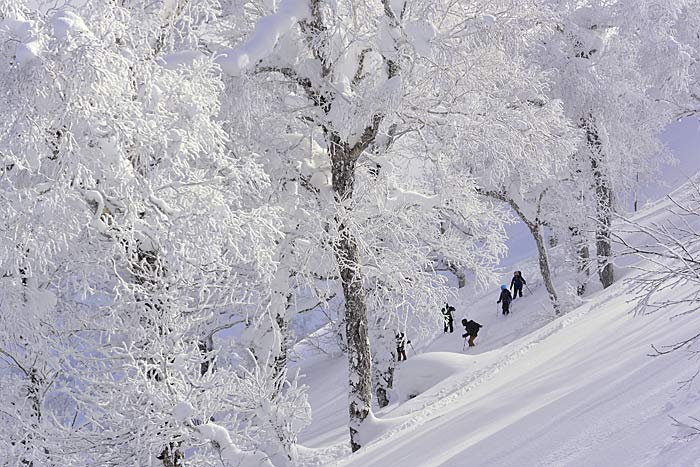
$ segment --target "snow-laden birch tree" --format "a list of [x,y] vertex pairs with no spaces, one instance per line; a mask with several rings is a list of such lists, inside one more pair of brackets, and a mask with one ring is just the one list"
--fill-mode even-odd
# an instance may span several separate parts
[[[568,178],[576,179],[580,186],[573,195],[587,205],[594,207],[591,224],[584,226],[570,226],[575,247],[581,253],[580,265],[585,268],[589,240],[586,232],[593,232],[600,280],[604,288],[610,286],[614,279],[611,238],[612,216],[618,205],[617,198],[634,187],[637,182],[649,180],[661,163],[670,159],[669,153],[659,139],[660,132],[672,119],[672,106],[659,97],[673,88],[675,100],[681,88],[688,90],[687,74],[689,62],[683,58],[683,45],[676,43],[674,29],[680,25],[685,2],[674,3],[649,1],[590,2],[548,1],[559,14],[555,34],[539,50],[539,61],[549,68],[553,85],[548,95],[562,100],[566,114],[584,133]],[[664,60],[656,62],[653,56],[664,56]],[[679,46],[673,53],[673,43]],[[674,71],[665,74],[664,69]]]
[[[15,3],[0,5],[3,117],[0,121],[2,223],[2,331],[0,337],[3,390],[11,396],[2,401],[3,432],[2,449],[14,463],[30,465],[145,465],[159,462],[166,466],[235,464],[250,458],[281,464],[293,458],[295,437],[309,416],[303,388],[264,365],[238,366],[247,359],[222,354],[212,335],[230,324],[233,316],[243,319],[265,315],[253,298],[268,287],[274,273],[273,246],[280,238],[276,212],[267,208],[261,195],[269,180],[249,152],[236,153],[218,117],[222,85],[216,65],[209,58],[168,70],[159,58],[173,51],[177,42],[191,46],[187,17],[197,25],[207,10],[143,8],[143,4],[87,5],[80,10],[53,10],[44,16]],[[173,14],[181,15],[161,26],[154,38],[140,33]],[[228,351],[242,348],[227,344]]]
[[[293,134],[308,152],[302,161],[292,145],[271,150],[270,145],[256,143],[285,169],[293,193],[300,193],[317,203],[315,232],[300,231],[298,235],[319,238],[315,243],[326,250],[343,290],[349,372],[349,404],[351,447],[354,451],[363,445],[362,424],[371,411],[372,352],[369,339],[386,341],[388,335],[411,316],[433,316],[437,325],[438,311],[446,291],[432,271],[441,263],[475,271],[480,280],[488,280],[494,260],[503,253],[502,210],[478,197],[473,172],[482,153],[498,155],[505,165],[510,154],[530,155],[544,161],[572,152],[573,134],[557,104],[544,99],[544,79],[526,67],[521,53],[547,30],[539,28],[548,14],[533,2],[345,2],[332,3],[287,0],[257,21],[255,27],[218,60],[237,87],[266,87],[277,100],[277,107],[268,104],[269,116],[260,115],[269,139],[280,138],[278,133]],[[542,97],[543,105],[529,104],[529,97]],[[548,176],[552,162],[543,163]]]
[[647,76],[653,83],[651,97],[665,106],[669,114],[674,118],[682,118],[700,115],[700,37],[697,32],[697,24],[700,19],[700,2],[696,0],[681,0],[673,2],[649,1],[619,1],[615,6],[615,14],[623,26],[618,29],[624,41],[634,44],[641,52],[634,57],[644,69]]
[[[577,140],[576,132],[563,113],[562,103],[548,97],[549,84],[543,68],[535,66],[528,57],[534,47],[553,33],[549,25],[556,17],[555,11],[537,7],[535,3],[520,2],[517,6],[502,10],[486,5],[464,16],[482,18],[479,23],[463,25],[461,33],[470,35],[466,43],[456,35],[454,45],[444,53],[455,63],[463,63],[469,66],[445,66],[437,79],[445,83],[439,88],[448,90],[437,99],[427,114],[441,117],[430,126],[440,141],[453,141],[461,156],[456,165],[448,169],[471,175],[477,180],[479,194],[508,206],[527,225],[538,248],[539,267],[555,313],[560,311],[559,299],[552,280],[544,231],[553,216],[545,207],[549,198],[563,184]],[[479,4],[471,4],[469,8],[478,8]],[[476,61],[473,56],[485,58]]]

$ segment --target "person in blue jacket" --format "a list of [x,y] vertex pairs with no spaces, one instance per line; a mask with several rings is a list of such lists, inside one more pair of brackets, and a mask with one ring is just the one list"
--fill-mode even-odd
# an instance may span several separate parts
[[502,303],[502,313],[504,316],[509,314],[509,307],[512,300],[512,295],[508,289],[507,285],[503,284],[501,286],[501,291],[499,299],[496,303]]

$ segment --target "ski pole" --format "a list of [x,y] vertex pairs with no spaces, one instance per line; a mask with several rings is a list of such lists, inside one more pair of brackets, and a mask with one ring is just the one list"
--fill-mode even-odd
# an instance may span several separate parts
[[532,295],[532,294],[531,290],[530,290],[528,285],[526,283],[525,286],[527,289],[529,294]]
[[410,343],[412,342],[408,342],[409,346],[410,346],[414,353],[414,355],[417,355],[417,353],[414,348],[412,344]]

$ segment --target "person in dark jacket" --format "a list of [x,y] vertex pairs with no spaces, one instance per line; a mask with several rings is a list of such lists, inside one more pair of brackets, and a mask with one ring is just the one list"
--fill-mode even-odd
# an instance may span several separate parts
[[468,343],[470,348],[475,346],[474,339],[477,337],[479,329],[483,326],[478,323],[472,320],[468,320],[465,318],[460,321],[464,327],[466,332],[461,336],[466,339],[468,336],[469,338]]
[[501,293],[499,299],[496,303],[502,303],[502,313],[504,316],[509,314],[509,307],[512,300],[512,297],[510,292],[504,283],[501,287]]
[[397,354],[397,360],[399,361],[407,359],[405,349],[406,344],[410,343],[403,332],[398,332],[395,337],[396,342]]
[[447,303],[446,302],[441,311],[444,321],[444,333],[448,332],[453,333],[453,323],[454,319],[453,317],[453,313],[456,309]]
[[526,283],[526,282],[522,275],[520,271],[515,271],[513,277],[511,281],[511,287],[510,287],[513,292],[513,300],[515,300],[518,296],[523,297],[523,292],[522,294],[523,287]]

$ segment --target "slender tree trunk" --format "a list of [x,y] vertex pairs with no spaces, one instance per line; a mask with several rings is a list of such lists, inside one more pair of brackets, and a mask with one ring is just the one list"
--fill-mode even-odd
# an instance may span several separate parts
[[612,210],[612,193],[607,178],[597,169],[595,160],[592,160],[594,167],[594,177],[596,186],[597,206],[596,246],[596,250],[598,261],[598,272],[600,281],[604,288],[609,287],[614,281],[614,273],[612,261],[612,242],[611,238]]
[[198,347],[201,353],[202,361],[200,364],[200,376],[204,376],[208,371],[214,371],[213,364],[214,364],[213,357],[213,351],[214,347],[213,342],[213,337],[211,334],[202,338],[198,343]]
[[[26,373],[28,381],[26,389],[26,397],[30,403],[31,409],[30,413],[27,419],[31,420],[32,431],[39,433],[42,431],[40,427],[42,416],[41,389],[43,385],[43,379],[35,368],[31,367]],[[20,441],[20,443],[26,451],[30,451],[38,441],[32,432],[28,432],[25,438]],[[24,459],[20,459],[20,463],[28,467],[34,467],[34,462]],[[44,446],[44,452],[47,456],[49,453],[48,449]]]
[[393,387],[393,380],[396,361],[394,352],[395,340],[392,332],[388,328],[384,326],[384,317],[380,315],[377,319],[373,327],[374,331],[371,336],[372,338],[372,350],[373,360],[372,364],[374,391],[377,398],[377,405],[381,408],[388,406],[390,401],[388,394],[389,390]]
[[377,381],[376,388],[376,394],[378,407],[383,408],[389,405],[390,401],[388,396],[388,392],[393,386],[393,381],[395,366],[393,363],[383,370],[378,370],[375,372]]
[[582,296],[585,292],[586,285],[589,277],[590,277],[590,270],[589,266],[590,256],[590,252],[587,243],[583,243],[579,246],[578,253],[578,272],[582,275],[581,280],[577,287],[577,295]]
[[587,239],[577,228],[571,227],[570,229],[576,251],[576,255],[577,271],[579,276],[577,280],[577,295],[582,296],[585,292],[588,279],[590,275],[590,269],[589,265],[590,257],[590,253]]
[[356,242],[353,236],[348,231],[346,226],[340,225],[340,238],[335,247],[335,254],[340,267],[340,272],[345,301],[346,336],[347,341],[349,382],[349,426],[352,452],[357,451],[361,446],[357,437],[360,426],[368,415],[371,407],[371,363],[366,304],[360,276],[356,270],[359,260]]
[[[368,321],[365,297],[361,274],[359,270],[360,260],[356,239],[344,220],[339,219],[338,230],[338,238],[334,245],[334,251],[340,274],[345,302],[345,316],[349,381],[349,425],[351,448],[354,453],[361,447],[358,435],[361,424],[370,413],[372,396],[371,391],[371,357],[368,333]],[[356,159],[336,135],[331,135],[332,183],[337,202],[343,203],[346,210],[352,208],[345,202],[352,198],[353,194]]]
[[[128,250],[129,244],[124,244],[127,248],[127,254],[132,270],[135,274],[134,281],[143,287],[145,291],[139,299],[145,311],[145,319],[148,324],[154,325],[159,335],[164,336],[171,331],[162,323],[154,321],[156,317],[150,317],[148,311],[156,310],[161,317],[166,306],[158,296],[157,292],[160,286],[160,280],[166,276],[166,268],[160,263],[161,259],[157,252],[142,249],[139,245],[135,246],[135,255],[131,256]],[[181,467],[184,457],[177,443],[169,441],[157,458],[162,461],[164,467]],[[158,370],[165,367],[154,362],[154,367],[146,372],[146,377],[159,382],[165,382],[166,374]],[[206,352],[209,342],[205,341],[197,342],[201,353]],[[200,375],[209,369],[209,363],[201,362],[200,367]],[[213,348],[213,340],[211,343]]]
[[613,198],[613,193],[609,179],[603,168],[602,160],[604,157],[602,145],[593,115],[589,115],[582,120],[582,125],[585,129],[587,145],[590,151],[590,159],[595,189],[597,226],[596,231],[596,251],[598,263],[598,272],[600,281],[604,288],[610,287],[614,280],[614,274],[612,260],[612,246],[611,233]]
[[550,266],[544,238],[542,226],[540,224],[528,222],[527,224],[536,243],[538,254],[538,263],[545,287],[547,291],[554,310],[557,315],[561,312],[557,294],[552,280]]
[[[286,368],[288,359],[288,350],[290,345],[289,326],[289,321],[286,316],[287,306],[286,304],[283,310],[279,310],[275,317],[275,320],[280,332],[280,345],[279,352],[274,359],[274,370],[273,375],[275,382],[277,393],[282,389],[283,378],[282,377]],[[291,296],[287,296],[287,304],[291,301]]]
[[508,203],[518,216],[525,223],[534,239],[538,250],[538,262],[542,278],[554,310],[555,314],[559,315],[561,310],[556,291],[552,278],[550,266],[543,231],[544,227],[539,219],[542,203],[546,190],[540,193],[537,204],[537,217],[533,220],[528,219],[524,212],[515,200],[509,197],[506,193],[498,191],[478,191],[483,195],[491,197],[502,201]]

